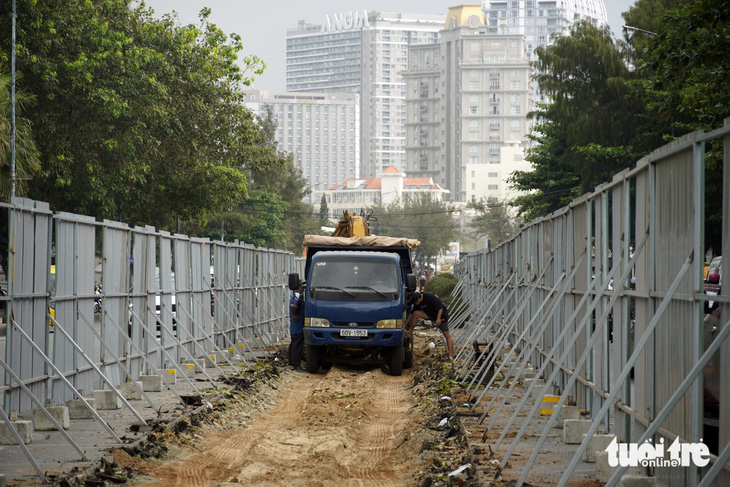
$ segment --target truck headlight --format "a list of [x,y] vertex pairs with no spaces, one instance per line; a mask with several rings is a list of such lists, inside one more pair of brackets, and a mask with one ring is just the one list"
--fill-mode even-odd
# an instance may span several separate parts
[[383,329],[396,329],[402,327],[402,319],[389,319],[387,320],[381,320],[376,323],[376,328]]
[[319,318],[305,318],[305,324],[304,322],[305,327],[329,327],[330,325],[329,321],[327,319]]

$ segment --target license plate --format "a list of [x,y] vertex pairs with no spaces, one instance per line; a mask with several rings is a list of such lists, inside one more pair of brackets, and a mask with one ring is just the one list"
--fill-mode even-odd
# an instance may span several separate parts
[[343,337],[366,337],[369,335],[368,334],[367,330],[353,329],[341,329],[340,332],[340,336]]

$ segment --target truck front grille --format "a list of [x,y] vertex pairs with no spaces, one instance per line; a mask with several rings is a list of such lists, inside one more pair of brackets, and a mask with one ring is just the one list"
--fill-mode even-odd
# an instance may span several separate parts
[[[350,323],[352,322],[333,322],[333,326],[338,327],[347,328],[351,328]],[[357,322],[357,328],[368,328],[373,327],[373,323],[365,323]]]

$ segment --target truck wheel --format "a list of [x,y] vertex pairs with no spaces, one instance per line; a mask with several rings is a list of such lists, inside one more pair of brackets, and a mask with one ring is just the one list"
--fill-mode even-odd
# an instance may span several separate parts
[[398,376],[402,375],[403,368],[404,362],[404,348],[403,343],[399,345],[391,348],[389,354],[389,372],[391,376]]
[[409,337],[411,338],[406,339],[404,354],[403,369],[409,369],[413,367],[414,361],[413,340],[413,336]]
[[319,369],[320,363],[320,348],[322,347],[311,345],[307,345],[305,351],[306,371],[310,373],[317,373]]

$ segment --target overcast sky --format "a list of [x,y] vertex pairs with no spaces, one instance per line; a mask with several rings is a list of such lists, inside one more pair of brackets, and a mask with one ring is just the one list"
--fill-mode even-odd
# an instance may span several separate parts
[[[266,72],[254,80],[253,88],[262,90],[285,91],[285,65],[286,59],[285,42],[287,29],[296,27],[299,20],[310,20],[322,25],[326,15],[352,11],[371,10],[446,15],[449,7],[461,4],[450,0],[303,0],[294,1],[264,0],[145,0],[146,4],[154,9],[157,16],[176,11],[182,24],[197,23],[200,10],[206,6],[212,9],[211,20],[227,34],[234,33],[241,35],[245,54],[254,54],[262,58],[267,65]],[[605,0],[609,23],[614,34],[620,36],[623,22],[621,14],[634,4],[636,0]],[[476,1],[462,3],[480,3]]]

